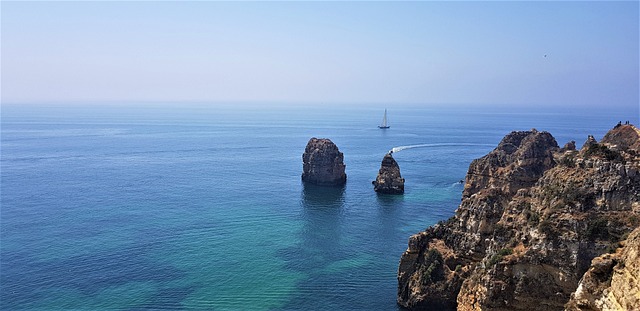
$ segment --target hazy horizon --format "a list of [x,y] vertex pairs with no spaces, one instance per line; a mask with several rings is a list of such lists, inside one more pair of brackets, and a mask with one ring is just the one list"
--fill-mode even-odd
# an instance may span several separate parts
[[638,2],[241,2],[2,2],[2,103],[157,103],[180,102],[207,103],[280,103],[285,105],[326,104],[365,104],[452,105],[614,107],[637,111],[639,103],[639,57]]

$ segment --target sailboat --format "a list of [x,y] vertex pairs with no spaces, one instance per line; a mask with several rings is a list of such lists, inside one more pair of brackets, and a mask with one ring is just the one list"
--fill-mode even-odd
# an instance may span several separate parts
[[387,122],[387,111],[385,108],[384,116],[381,125],[377,126],[381,129],[386,129],[390,128],[390,127]]

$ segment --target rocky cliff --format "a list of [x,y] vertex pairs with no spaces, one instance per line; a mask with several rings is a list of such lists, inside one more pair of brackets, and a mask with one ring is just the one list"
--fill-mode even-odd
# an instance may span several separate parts
[[404,178],[401,177],[399,165],[397,163],[390,153],[387,153],[382,160],[381,167],[377,176],[376,180],[371,183],[374,185],[374,190],[379,193],[390,194],[404,194]]
[[314,137],[310,139],[302,156],[303,166],[302,181],[310,183],[325,186],[337,186],[344,185],[346,181],[345,166],[343,162],[343,153],[339,151],[337,146],[330,139],[319,139]]
[[593,139],[588,141],[581,150],[575,150],[575,142],[559,148],[554,138],[547,132],[531,131],[513,132],[504,137],[498,147],[485,156],[472,162],[468,171],[461,204],[453,217],[411,237],[407,249],[401,257],[398,273],[398,303],[407,308],[419,310],[457,309],[462,310],[562,310],[577,287],[582,276],[589,268],[593,258],[614,250],[625,235],[640,225],[640,131],[632,125],[622,125],[611,130],[599,143]]
[[640,228],[636,228],[629,236],[627,240],[621,243],[621,247],[613,254],[607,254],[594,258],[589,269],[584,275],[566,307],[567,311],[582,310],[640,310]]

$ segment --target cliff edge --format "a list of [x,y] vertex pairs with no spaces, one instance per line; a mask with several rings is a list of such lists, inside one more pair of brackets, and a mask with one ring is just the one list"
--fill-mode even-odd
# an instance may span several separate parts
[[461,203],[453,217],[411,237],[407,249],[402,255],[398,271],[398,304],[413,310],[457,309],[462,310],[562,310],[595,257],[614,251],[627,234],[640,225],[640,131],[632,125],[619,125],[607,133],[599,143],[592,138],[578,151],[573,142],[560,149],[551,134],[537,130],[513,132],[504,137],[498,147],[485,156],[472,162],[468,171]]

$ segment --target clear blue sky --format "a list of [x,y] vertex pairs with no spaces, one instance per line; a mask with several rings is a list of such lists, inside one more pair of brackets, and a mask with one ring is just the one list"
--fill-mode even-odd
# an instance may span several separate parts
[[619,2],[232,2],[2,2],[2,102],[176,101],[242,101],[363,103],[372,102],[512,104],[517,105],[582,105],[639,106],[639,5],[637,1]]

